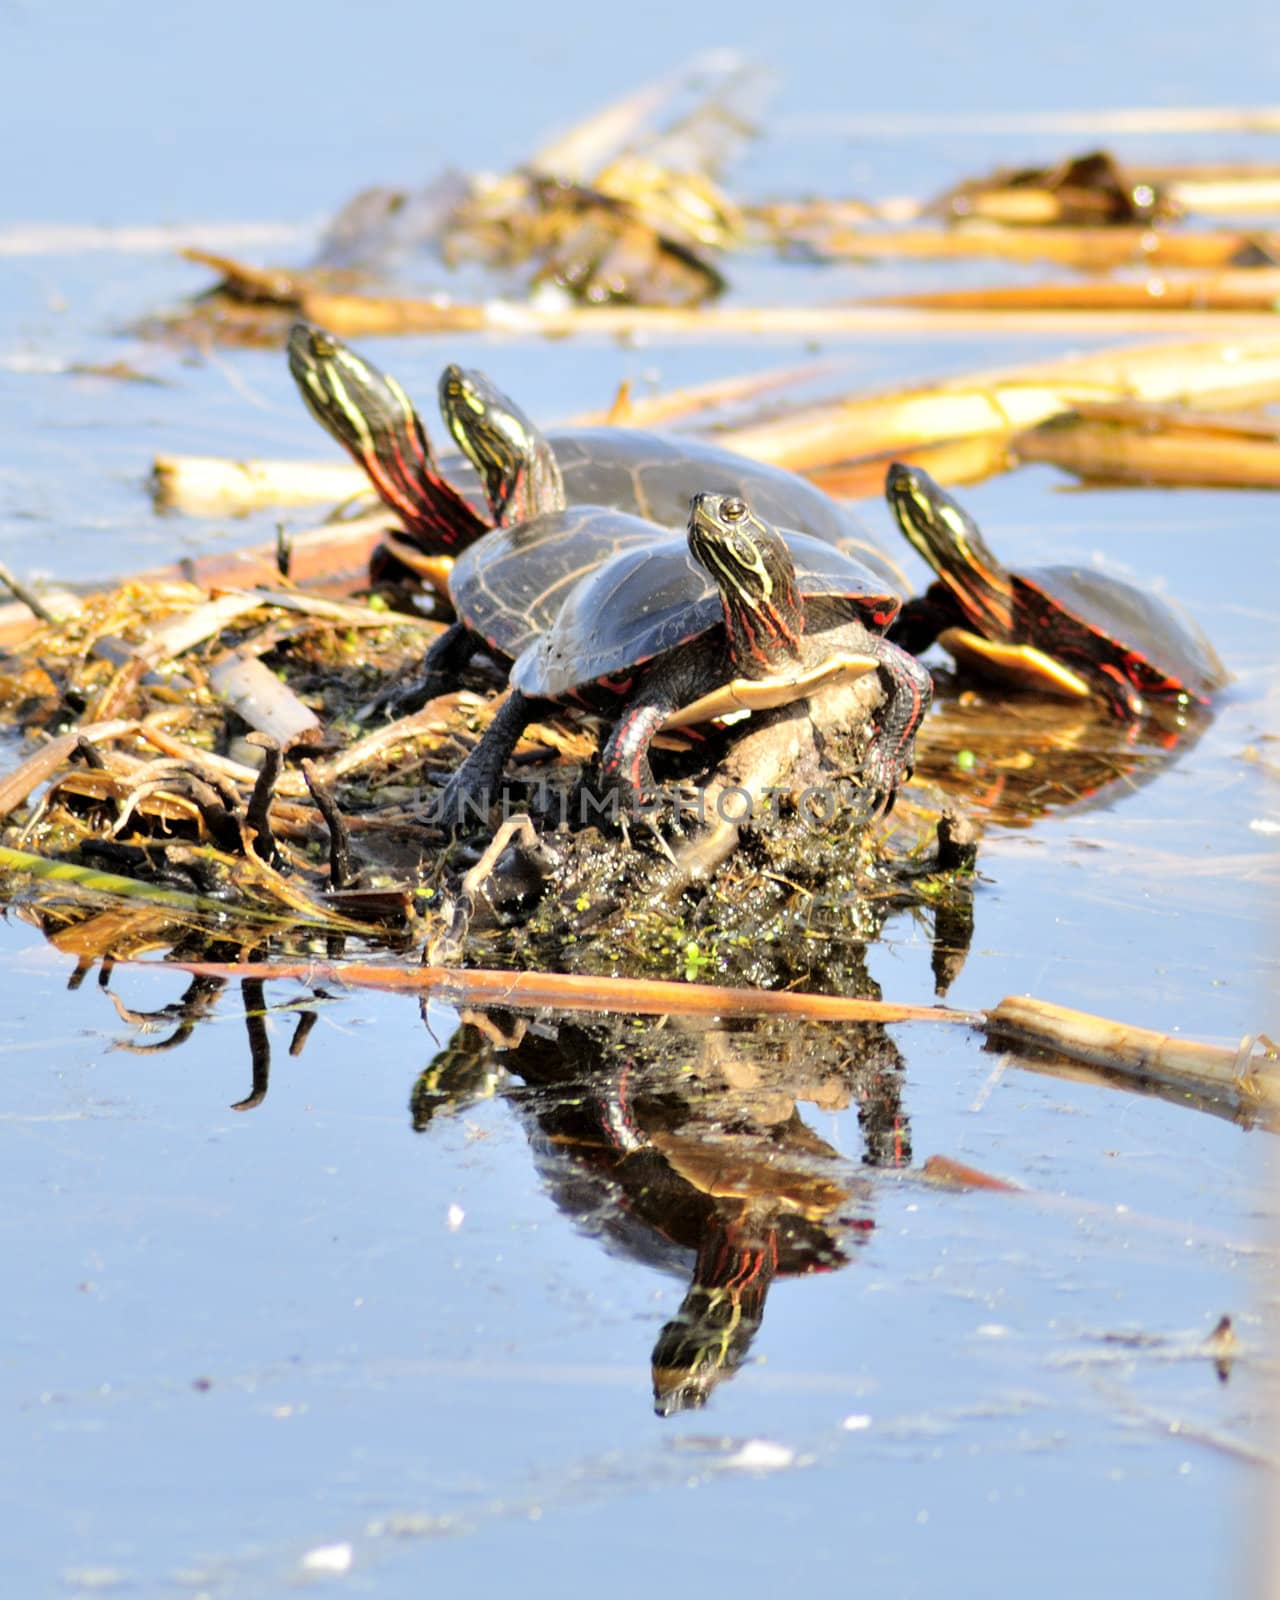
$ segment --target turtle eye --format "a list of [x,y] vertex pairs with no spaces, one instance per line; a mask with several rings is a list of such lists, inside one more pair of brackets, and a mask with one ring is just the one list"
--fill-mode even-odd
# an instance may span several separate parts
[[744,519],[747,515],[747,505],[742,499],[734,497],[726,497],[721,504],[721,517],[727,522],[735,523]]

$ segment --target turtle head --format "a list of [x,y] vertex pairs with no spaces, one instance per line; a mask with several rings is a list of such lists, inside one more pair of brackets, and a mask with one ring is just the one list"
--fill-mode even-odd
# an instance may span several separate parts
[[1011,636],[1013,597],[1010,575],[991,553],[974,519],[922,469],[896,462],[889,467],[886,479],[886,497],[903,533],[955,598],[967,621],[979,632],[992,639]]
[[309,412],[364,470],[381,500],[401,518],[408,533],[429,554],[441,553],[470,542],[487,530],[485,524],[441,475],[419,415],[401,385],[323,329],[301,321],[293,326],[288,339],[288,364]]
[[768,1293],[779,1267],[780,1228],[759,1200],[745,1199],[719,1203],[705,1224],[698,1245],[692,1281],[677,1314],[662,1329],[651,1356],[656,1414],[664,1417],[705,1406],[715,1386],[739,1368],[762,1322]]
[[566,506],[562,476],[549,441],[520,408],[481,372],[451,364],[444,369],[439,384],[439,404],[448,429],[481,478],[495,524],[503,527]]
[[692,555],[714,580],[720,592],[733,665],[741,676],[765,678],[785,662],[800,659],[805,613],[790,550],[779,532],[761,520],[741,496],[733,493],[701,493],[692,498],[687,538]]
[[288,364],[305,404],[319,423],[363,465],[376,456],[380,439],[413,439],[415,457],[420,449],[430,461],[430,447],[416,410],[400,385],[320,327],[304,322],[295,323],[288,338]]

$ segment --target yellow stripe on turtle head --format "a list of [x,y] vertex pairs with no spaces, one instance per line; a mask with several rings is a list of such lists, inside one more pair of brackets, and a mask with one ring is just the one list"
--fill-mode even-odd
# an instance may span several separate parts
[[956,544],[969,560],[973,558],[973,548],[969,537],[972,526],[970,519],[951,503],[939,502],[936,507],[936,514],[950,532]]
[[[744,500],[732,495],[719,497],[696,496],[691,511],[690,533],[696,538],[698,559],[706,566],[714,567],[738,598],[757,611],[768,606],[774,595],[774,581],[766,560],[766,542],[775,542],[778,536],[755,513]],[[743,581],[751,576],[758,582],[755,588]],[[714,508],[708,508],[705,501],[714,501]]]
[[415,409],[407,394],[397,380],[387,375],[384,380],[387,388],[394,398],[399,406],[403,417],[408,420],[412,420],[416,415]]
[[[759,596],[743,593],[749,603],[757,605],[772,598],[774,585],[760,546],[751,540],[734,537],[727,543],[728,552],[740,574],[753,574],[759,581]],[[753,514],[748,524],[763,532],[763,526]],[[742,592],[740,583],[737,588]]]

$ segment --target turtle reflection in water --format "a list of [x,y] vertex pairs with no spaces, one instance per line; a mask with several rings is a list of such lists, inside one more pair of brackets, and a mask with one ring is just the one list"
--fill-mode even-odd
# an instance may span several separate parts
[[659,1332],[652,1355],[655,1408],[663,1416],[704,1405],[716,1385],[741,1365],[760,1326],[773,1279],[823,1272],[844,1266],[872,1229],[868,1186],[853,1166],[810,1129],[797,1111],[798,1100],[832,1111],[857,1101],[866,1146],[864,1165],[901,1165],[910,1161],[909,1138],[900,1106],[901,1059],[882,1028],[804,1024],[698,1027],[686,1019],[585,1018],[553,1026],[469,1013],[458,1033],[417,1082],[411,1102],[415,1128],[498,1086],[524,1119],[540,1169],[552,1197],[581,1229],[627,1257],[691,1277],[680,1308]]
[[1195,703],[1182,707],[1155,706],[1139,725],[1100,716],[1091,703],[1025,695],[999,700],[956,688],[941,675],[932,710],[918,747],[918,777],[963,800],[978,826],[1028,827],[1050,813],[1113,805],[1155,780],[1193,748],[1211,721],[1211,711]]

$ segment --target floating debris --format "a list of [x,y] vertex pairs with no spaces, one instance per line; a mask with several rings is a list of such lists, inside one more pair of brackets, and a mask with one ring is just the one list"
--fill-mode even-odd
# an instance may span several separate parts
[[978,219],[1016,226],[1031,224],[1059,226],[1150,224],[1174,221],[1180,214],[1179,208],[1160,185],[1129,175],[1108,151],[1100,149],[1047,166],[1001,170],[985,179],[969,179],[954,187],[927,209],[951,221]]
[[[966,179],[937,198],[779,197],[754,203],[736,202],[722,186],[722,170],[756,129],[766,75],[736,55],[722,53],[699,61],[609,106],[501,176],[446,173],[416,191],[374,186],[355,196],[334,219],[312,264],[296,268],[258,266],[209,245],[185,252],[217,273],[218,281],[195,305],[154,321],[156,330],[255,342],[279,339],[286,314],[302,315],[342,335],[490,330],[559,336],[581,330],[619,334],[759,332],[830,337],[843,333],[965,329],[995,323],[1049,329],[1048,315],[1134,330],[1160,318],[1189,330],[1207,318],[1273,314],[1280,235],[1275,229],[1197,227],[1196,217],[1263,218],[1280,213],[1280,167],[1142,166],[1105,147]],[[705,307],[726,287],[727,260],[737,251],[765,249],[806,263],[895,259],[1045,261],[1094,276],[1089,283],[922,293],[896,298],[896,307],[930,313],[926,323],[891,315],[891,306],[728,307],[709,317]],[[466,304],[437,282],[427,291],[391,278],[405,262],[428,251],[448,268],[486,269],[489,292]],[[1109,273],[1130,273],[1132,281],[1096,281]]]
[[1248,412],[1237,417],[1202,414],[1187,406],[1129,401],[1095,402],[1081,401],[1072,412],[1041,425],[1016,439],[1013,450],[1020,461],[1050,463],[1088,483],[1235,488],[1280,488],[1280,416]]

